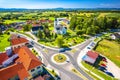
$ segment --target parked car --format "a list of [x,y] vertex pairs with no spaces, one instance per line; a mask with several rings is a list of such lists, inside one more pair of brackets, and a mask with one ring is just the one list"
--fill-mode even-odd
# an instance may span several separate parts
[[89,47],[87,47],[87,49],[92,49]]
[[106,71],[105,73],[112,77],[114,77],[114,75],[110,72]]
[[34,43],[35,42],[31,41],[31,44],[34,45]]
[[104,72],[106,71],[104,70],[108,70],[104,67],[100,66],[98,69]]
[[66,50],[71,50],[71,48],[63,48]]
[[65,48],[60,48],[59,50],[59,54],[61,52],[65,52]]

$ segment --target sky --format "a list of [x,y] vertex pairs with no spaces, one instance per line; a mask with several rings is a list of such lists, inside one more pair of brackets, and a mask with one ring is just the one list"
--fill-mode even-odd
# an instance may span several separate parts
[[0,0],[0,8],[21,8],[34,9],[38,9],[53,8],[120,8],[120,0]]

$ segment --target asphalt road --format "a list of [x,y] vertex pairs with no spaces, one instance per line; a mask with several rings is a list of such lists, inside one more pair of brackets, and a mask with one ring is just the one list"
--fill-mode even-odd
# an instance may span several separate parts
[[[42,47],[44,46],[38,45],[40,44],[35,43],[34,47],[38,48],[41,52],[42,51],[43,56],[45,57],[49,64],[58,70],[66,74],[70,77],[71,77],[71,80],[81,80],[83,79],[74,74],[69,71],[68,71],[60,66],[56,64],[54,64],[51,60],[51,55],[59,52],[57,51],[59,50],[48,49],[50,48],[45,48],[48,52],[48,54],[47,54],[44,52]],[[70,51],[64,53],[69,57],[70,61],[75,68],[84,76],[89,80],[94,80],[80,68],[77,63],[77,58],[81,50],[85,48],[91,41],[92,40],[89,40],[87,41],[81,45],[76,47],[79,49],[78,50],[78,52],[77,50],[75,54],[74,52],[74,55],[70,55],[73,53],[68,52]]]
[[[49,56],[43,51],[42,50],[41,46],[39,46],[35,44],[34,47],[35,47],[40,50],[43,55],[51,66],[52,66],[61,72],[64,73],[63,76],[65,77],[65,75],[64,74],[66,74],[66,77],[69,77],[69,79],[68,78],[63,80],[83,80],[82,78],[69,71],[66,70],[62,67],[58,65],[53,63],[51,60],[51,56]],[[62,76],[62,74],[60,75]]]
[[[65,69],[62,67],[56,64],[51,61],[51,55],[54,54],[58,53],[58,50],[56,49],[45,48],[47,47],[44,48],[47,49],[48,53],[47,55],[43,50],[43,46],[39,44],[34,41],[34,45],[33,46],[37,48],[43,55],[46,60],[50,65],[58,70],[60,70],[58,71],[62,73],[60,77],[63,77],[60,79],[65,80],[84,80],[82,78],[69,71],[66,69]],[[77,58],[81,50],[87,46],[91,41],[92,40],[89,40],[84,43],[80,45],[73,48],[71,49],[77,48],[78,49],[74,54],[75,55],[70,55],[73,53],[67,52],[64,53],[69,57],[69,58],[72,65],[84,76],[89,80],[94,80],[80,68],[77,63]],[[26,37],[27,39],[29,38],[27,37]],[[65,77],[67,78],[64,78]]]

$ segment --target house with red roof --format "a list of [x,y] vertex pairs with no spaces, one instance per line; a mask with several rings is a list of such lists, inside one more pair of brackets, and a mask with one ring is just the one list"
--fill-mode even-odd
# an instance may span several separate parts
[[94,64],[99,55],[99,54],[93,51],[88,51],[87,53],[82,59],[87,62],[91,64]]
[[[31,79],[35,80],[33,79],[39,80],[47,80],[44,77],[46,74],[43,75],[44,69],[42,63],[26,46],[22,46],[22,48],[21,46],[17,54],[11,54],[13,55],[9,57],[6,53],[1,53],[0,56],[0,65],[4,66],[0,68],[0,80],[27,80]],[[40,75],[42,74],[43,76]],[[36,76],[40,76],[38,77]],[[35,78],[37,77],[37,79]],[[47,78],[49,78],[48,76]]]
[[10,40],[13,51],[15,48],[19,48],[28,44],[29,44],[29,41],[25,38],[21,37],[17,35],[12,35]]

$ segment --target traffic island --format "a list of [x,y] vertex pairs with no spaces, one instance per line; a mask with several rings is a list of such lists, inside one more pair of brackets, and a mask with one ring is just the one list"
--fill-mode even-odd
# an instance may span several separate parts
[[64,64],[68,61],[68,57],[64,54],[61,54],[59,53],[52,56],[52,61],[57,64]]

